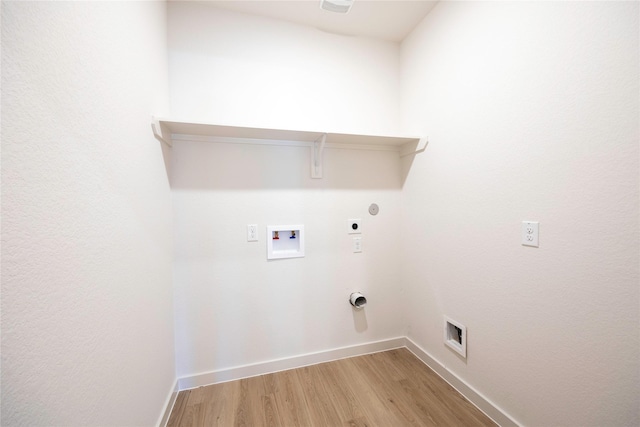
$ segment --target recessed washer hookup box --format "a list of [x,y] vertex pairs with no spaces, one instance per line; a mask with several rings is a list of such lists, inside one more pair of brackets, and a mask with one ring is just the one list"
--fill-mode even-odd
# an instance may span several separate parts
[[304,241],[304,225],[271,225],[267,227],[267,259],[297,258],[305,256]]

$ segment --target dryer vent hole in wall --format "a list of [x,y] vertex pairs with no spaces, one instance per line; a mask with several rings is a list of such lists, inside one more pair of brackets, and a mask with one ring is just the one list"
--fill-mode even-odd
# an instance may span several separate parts
[[444,327],[444,340],[445,344],[458,353],[463,357],[466,358],[466,327],[463,325],[446,317],[445,316]]
[[453,337],[452,337],[455,341],[456,339],[461,346],[462,344],[462,330],[459,328],[455,326],[453,326],[454,330]]
[[351,305],[357,309],[360,309],[364,307],[367,303],[367,301],[363,294],[359,292],[355,292],[350,295],[350,299],[349,300]]

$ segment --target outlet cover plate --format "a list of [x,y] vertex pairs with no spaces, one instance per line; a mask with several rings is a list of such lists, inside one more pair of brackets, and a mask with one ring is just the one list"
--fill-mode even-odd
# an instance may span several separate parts
[[362,226],[361,219],[348,219],[347,222],[347,230],[349,234],[361,234],[362,232]]
[[250,242],[257,242],[258,240],[258,228],[257,224],[248,224],[247,227],[247,241]]
[[353,237],[352,248],[353,253],[361,253],[362,251],[362,237],[360,236],[356,236],[358,237]]
[[522,245],[527,246],[535,247],[539,247],[539,222],[531,221],[522,221]]

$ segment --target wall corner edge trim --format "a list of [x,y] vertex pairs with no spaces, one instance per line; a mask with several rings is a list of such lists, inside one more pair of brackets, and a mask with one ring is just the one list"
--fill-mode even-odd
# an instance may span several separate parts
[[165,427],[169,420],[170,415],[174,406],[179,390],[179,382],[177,378],[175,378],[173,384],[171,391],[170,391],[163,407],[164,409],[161,414],[157,424],[155,424],[159,427]]

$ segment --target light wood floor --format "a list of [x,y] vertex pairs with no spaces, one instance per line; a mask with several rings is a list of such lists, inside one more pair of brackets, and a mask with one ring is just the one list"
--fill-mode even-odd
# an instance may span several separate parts
[[496,425],[405,348],[330,362],[306,367],[179,392],[167,426],[372,426],[392,427],[401,426],[494,426]]

